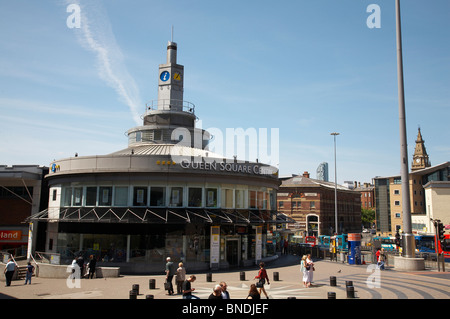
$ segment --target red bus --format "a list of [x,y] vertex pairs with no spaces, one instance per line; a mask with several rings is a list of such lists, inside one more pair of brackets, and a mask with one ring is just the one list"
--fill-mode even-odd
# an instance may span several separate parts
[[310,244],[312,248],[313,247],[316,245],[316,237],[314,236],[306,236],[305,238],[305,242],[306,244]]
[[438,249],[437,253],[441,254],[443,251],[444,255],[444,259],[449,262],[450,262],[450,234],[446,234],[445,233],[443,242],[439,241],[438,242]]

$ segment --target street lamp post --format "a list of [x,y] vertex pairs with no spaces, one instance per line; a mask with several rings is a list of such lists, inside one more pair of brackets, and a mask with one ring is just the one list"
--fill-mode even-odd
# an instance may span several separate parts
[[401,171],[403,218],[403,239],[402,256],[408,258],[415,258],[415,243],[414,236],[412,233],[412,227],[410,201],[409,176],[408,171],[407,139],[406,128],[405,102],[404,95],[403,67],[402,52],[401,22],[400,15],[400,1],[396,0],[396,29],[397,51],[397,62],[398,84],[399,112],[400,141],[401,163]]
[[340,134],[336,132],[334,132],[329,135],[333,135],[334,139],[334,155],[335,173],[335,233],[338,234],[338,220],[337,201],[337,175],[336,148],[336,136]]

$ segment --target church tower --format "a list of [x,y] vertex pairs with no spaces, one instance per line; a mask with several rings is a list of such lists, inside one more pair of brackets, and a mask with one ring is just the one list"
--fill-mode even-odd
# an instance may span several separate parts
[[431,166],[429,159],[424,143],[425,142],[422,137],[420,127],[419,127],[418,131],[418,135],[416,140],[416,144],[411,169],[413,171],[426,168]]

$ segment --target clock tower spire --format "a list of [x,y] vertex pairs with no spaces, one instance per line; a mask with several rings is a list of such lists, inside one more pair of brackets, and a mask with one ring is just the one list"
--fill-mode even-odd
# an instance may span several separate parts
[[411,168],[412,172],[413,171],[426,168],[431,166],[429,159],[424,143],[425,142],[422,137],[421,131],[419,126],[418,130],[418,134],[417,136],[415,149],[413,157],[413,162]]
[[182,111],[183,107],[183,98],[184,66],[177,64],[177,43],[169,40],[167,47],[167,63],[159,66],[158,102],[158,110],[163,110]]

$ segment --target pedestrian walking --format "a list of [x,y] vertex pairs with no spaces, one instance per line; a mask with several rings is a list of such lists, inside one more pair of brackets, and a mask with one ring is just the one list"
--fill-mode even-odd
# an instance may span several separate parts
[[284,253],[285,255],[288,254],[288,247],[289,243],[287,239],[284,243]]
[[306,263],[307,257],[308,256],[304,255],[303,256],[300,263],[300,270],[302,274],[302,277],[303,285],[306,289],[307,286],[308,278],[308,272],[306,268]]
[[16,265],[12,258],[9,258],[4,270],[5,277],[6,281],[6,286],[10,286],[16,267]]
[[308,289],[311,285],[313,281],[313,272],[315,271],[314,264],[311,258],[311,256],[312,255],[308,254],[306,260],[306,266],[305,266],[307,273],[307,287]]
[[257,288],[259,288],[259,294],[261,294],[261,290],[265,295],[268,300],[269,298],[267,293],[265,290],[264,286],[266,282],[270,285],[269,280],[266,269],[264,268],[265,266],[264,262],[262,262],[259,264],[260,268],[258,275],[253,279],[259,279],[258,283]]
[[182,262],[180,262],[177,269],[176,274],[176,280],[177,290],[177,294],[182,294],[182,286],[185,280],[186,270]]
[[183,283],[183,299],[200,299],[200,298],[194,295],[192,295],[192,293],[195,289],[196,288],[192,288],[191,285],[196,280],[196,276],[194,275],[190,275],[188,279]]
[[32,263],[30,262],[29,261],[26,268],[25,281],[24,285],[28,284],[27,283],[31,284],[31,279],[34,272],[34,266],[30,264]]
[[213,290],[213,291],[208,298],[209,299],[223,299],[222,294],[222,289],[220,285],[216,285]]
[[248,293],[248,295],[246,299],[254,299],[259,300],[260,298],[260,291],[259,293],[255,284],[251,284],[250,289]]
[[385,270],[385,264],[386,256],[384,250],[384,248],[381,248],[381,251],[379,248],[376,254],[377,258],[377,269]]
[[173,262],[172,262],[170,257],[167,257],[166,260],[167,261],[165,270],[166,274],[166,283],[168,283],[167,289],[169,295],[173,295],[174,293],[173,287],[172,280],[176,272]]
[[221,283],[220,281],[220,285],[222,289],[222,295],[223,299],[230,299],[230,296],[228,291],[227,290],[227,286],[226,282],[222,281]]
[[96,269],[96,259],[94,255],[90,255],[90,259],[88,265],[88,277],[89,279],[93,279]]
[[78,258],[77,259],[77,263],[80,269],[80,278],[83,278],[85,273],[84,264],[84,259],[81,253],[80,253]]

